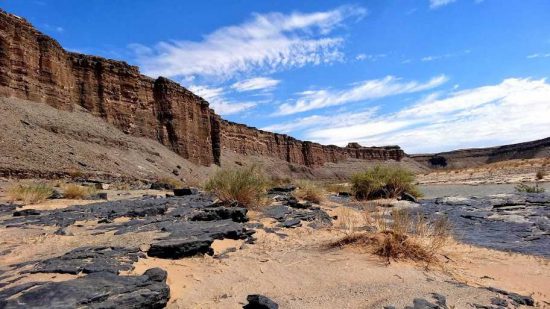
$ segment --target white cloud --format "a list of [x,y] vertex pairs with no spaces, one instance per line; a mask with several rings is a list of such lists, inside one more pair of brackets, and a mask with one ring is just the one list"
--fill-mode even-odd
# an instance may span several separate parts
[[452,3],[456,1],[457,0],[430,0],[430,7],[431,9],[435,9],[440,7],[445,6]]
[[537,53],[533,54],[527,56],[528,59],[541,58],[548,58],[550,57],[550,53]]
[[380,59],[386,57],[386,54],[368,54],[360,53],[354,58],[358,61],[363,61],[368,60],[374,62],[375,62]]
[[[550,84],[543,80],[509,78],[496,85],[484,86],[461,91],[451,92],[445,95],[435,94],[429,96],[417,103],[391,114],[379,115],[375,113],[354,119],[354,122],[339,123],[339,120],[353,117],[354,113],[342,113],[335,116],[312,116],[285,123],[290,132],[296,127],[303,132],[303,138],[327,144],[344,145],[351,141],[356,141],[364,145],[378,145],[397,144],[401,146],[409,153],[436,152],[462,148],[491,146],[532,140],[547,137],[550,130]],[[271,126],[274,130],[285,129],[285,124]]]
[[239,73],[255,71],[255,70],[274,71],[286,68],[303,66],[307,64],[317,64],[334,62],[342,59],[343,55],[339,50],[343,38],[328,35],[345,20],[351,17],[362,17],[367,13],[364,8],[347,6],[324,12],[281,14],[283,13],[254,14],[252,20],[239,25],[221,28],[207,35],[200,41],[179,41],[161,42],[152,48],[136,44],[132,45],[137,57],[137,61],[147,74],[151,76],[163,75],[169,77],[194,75],[224,79],[232,77]]
[[447,76],[442,75],[433,78],[427,82],[423,83],[415,81],[403,82],[398,78],[392,76],[388,76],[382,79],[369,80],[357,83],[350,88],[342,90],[338,90],[324,89],[307,91],[300,93],[300,98],[294,103],[285,103],[280,105],[276,114],[281,115],[286,115],[333,106],[396,95],[400,94],[418,92],[433,88],[439,86],[448,80]]
[[258,105],[254,102],[231,102],[225,98],[225,90],[221,87],[213,88],[206,86],[197,85],[189,86],[189,90],[198,95],[210,103],[210,107],[214,109],[218,114],[223,115],[228,115],[233,114],[247,110],[252,108]]
[[316,127],[320,124],[326,125],[326,124],[331,122],[336,123],[341,126],[351,125],[360,121],[373,117],[378,109],[377,107],[372,107],[358,112],[348,113],[344,112],[329,116],[325,115],[314,115],[295,119],[289,122],[267,126],[261,130],[272,131],[280,133],[289,133],[293,131],[297,131],[314,127]]
[[235,83],[230,87],[240,92],[259,90],[267,90],[272,89],[277,86],[280,82],[280,80],[273,79],[265,77],[255,77],[257,78],[246,79],[248,80],[240,81]]

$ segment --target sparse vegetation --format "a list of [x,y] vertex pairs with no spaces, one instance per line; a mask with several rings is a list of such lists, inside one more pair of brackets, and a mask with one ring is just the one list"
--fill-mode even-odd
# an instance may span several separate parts
[[542,169],[541,169],[537,171],[535,176],[536,178],[536,180],[541,180],[548,174]]
[[362,173],[356,174],[352,176],[352,189],[357,199],[395,198],[401,195],[402,193],[407,192],[417,197],[421,195],[419,191],[414,184],[414,175],[409,171],[399,167],[382,166],[378,165]]
[[378,214],[374,216],[370,214],[366,215],[365,218],[370,228],[370,232],[359,232],[347,233],[346,236],[331,244],[332,247],[339,246],[356,245],[363,246],[369,249],[372,253],[382,257],[389,263],[393,260],[398,260],[402,259],[425,262],[429,263],[437,261],[437,253],[446,243],[450,237],[449,231],[450,231],[449,221],[444,217],[439,217],[431,222],[426,220],[420,214],[414,215],[405,210],[400,210],[391,212],[391,219],[388,219],[383,215]]
[[64,186],[63,187],[63,197],[67,199],[84,199],[89,197],[97,192],[97,190],[93,187],[83,186],[75,184],[68,184]]
[[215,194],[221,201],[228,202],[235,202],[245,207],[251,207],[258,206],[262,201],[265,195],[265,190],[268,183],[267,179],[259,167],[254,166],[243,167],[228,169],[221,169],[208,180],[205,185],[205,189]]
[[538,184],[533,185],[535,186],[530,186],[530,185],[523,183],[521,183],[515,186],[515,190],[518,192],[533,193],[541,193],[545,192],[545,189],[538,186]]
[[318,204],[324,200],[324,193],[323,189],[318,186],[314,183],[306,180],[301,181],[297,182],[297,190],[293,193],[295,197]]
[[27,184],[17,184],[8,189],[8,197],[13,201],[23,201],[24,203],[28,203],[33,204],[41,202],[45,200],[53,194],[53,188],[49,185],[45,183],[29,183]]

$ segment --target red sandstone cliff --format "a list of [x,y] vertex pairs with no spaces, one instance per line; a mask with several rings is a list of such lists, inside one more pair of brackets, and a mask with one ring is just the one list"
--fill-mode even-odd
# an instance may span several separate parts
[[128,134],[146,137],[157,140],[191,162],[203,165],[220,164],[221,149],[228,149],[244,155],[258,155],[275,157],[291,163],[315,166],[350,158],[385,160],[400,160],[405,153],[397,146],[383,147],[362,147],[354,144],[347,147],[325,146],[315,143],[298,140],[286,135],[267,132],[221,119],[209,106],[207,102],[176,83],[162,77],[155,79],[140,74],[138,68],[122,62],[65,51],[55,40],[39,32],[23,19],[0,10],[0,96],[21,98],[44,103],[63,110],[72,110],[76,103]]

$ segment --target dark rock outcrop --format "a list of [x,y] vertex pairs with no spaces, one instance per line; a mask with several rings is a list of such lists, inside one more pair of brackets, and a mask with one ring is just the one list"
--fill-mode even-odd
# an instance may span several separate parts
[[136,308],[165,308],[170,295],[170,290],[166,282],[166,272],[160,269],[150,269],[141,276],[119,276],[110,272],[97,272],[76,279],[59,282],[34,282],[5,290],[0,293],[0,307],[8,309],[15,308]]

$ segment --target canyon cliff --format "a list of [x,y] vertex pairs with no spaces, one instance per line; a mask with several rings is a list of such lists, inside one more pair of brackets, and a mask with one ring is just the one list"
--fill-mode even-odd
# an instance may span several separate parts
[[210,108],[208,102],[176,83],[164,77],[154,79],[141,74],[138,68],[122,62],[66,51],[53,39],[41,33],[23,19],[0,10],[0,96],[18,98],[47,104],[57,109],[71,111],[79,106],[130,135],[156,140],[184,158],[196,164],[207,166],[213,164],[220,165],[222,150],[232,151],[241,155],[255,155],[272,157],[292,163],[315,167],[329,162],[333,163],[350,158],[372,160],[400,160],[406,155],[398,146],[378,147],[363,147],[354,143],[346,147],[328,146],[306,141],[301,141],[286,135],[269,132],[224,120]]
[[542,158],[546,158],[550,157],[550,138],[521,143],[485,148],[480,148],[464,149],[434,154],[421,154],[409,156],[415,161],[431,168],[466,168],[480,166],[486,164],[509,160],[519,159]]

